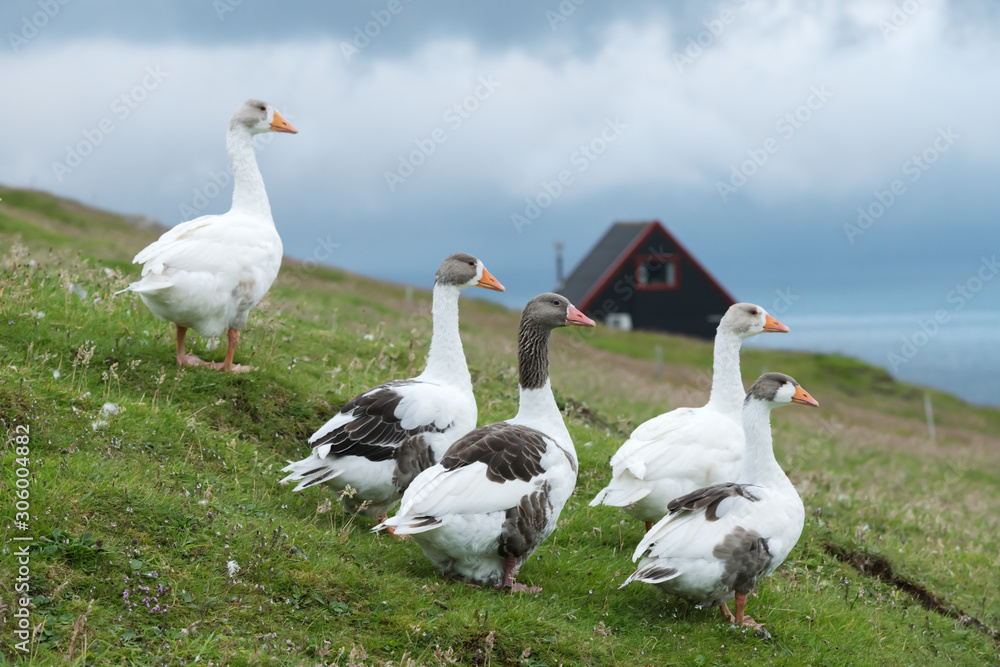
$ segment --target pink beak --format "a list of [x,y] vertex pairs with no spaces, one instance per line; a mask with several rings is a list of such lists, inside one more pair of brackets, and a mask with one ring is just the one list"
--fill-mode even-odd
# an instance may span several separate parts
[[571,304],[568,309],[567,320],[567,324],[571,325],[592,327],[596,326],[595,322],[582,313],[581,311]]

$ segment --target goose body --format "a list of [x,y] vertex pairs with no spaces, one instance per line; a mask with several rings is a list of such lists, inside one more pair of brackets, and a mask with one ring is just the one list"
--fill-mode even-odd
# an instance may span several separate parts
[[460,289],[476,286],[502,291],[503,287],[486,269],[480,260],[462,252],[445,258],[436,276],[432,306],[433,332],[426,368],[422,374],[412,379],[388,381],[352,399],[311,437],[312,453],[302,460],[290,463],[283,471],[291,473],[281,482],[298,481],[295,492],[325,482],[337,491],[339,500],[348,510],[368,516],[384,517],[418,473],[437,462],[452,442],[476,427],[477,408],[458,327],[458,302]]
[[480,427],[457,441],[448,449],[441,461],[419,475],[405,493],[398,513],[375,528],[392,528],[396,534],[409,534],[433,565],[447,575],[475,583],[524,589],[513,581],[517,571],[534,550],[554,531],[560,514],[575,486],[578,465],[575,448],[552,394],[548,371],[548,347],[551,328],[569,324],[593,327],[593,323],[560,295],[543,294],[529,302],[522,315],[518,349],[520,385],[519,410],[513,419]]
[[[262,178],[257,166],[252,135],[267,131],[296,132],[269,104],[249,99],[231,118],[227,135],[227,146],[234,173],[233,207],[225,214],[203,216],[174,227],[136,255],[132,262],[144,265],[140,279],[122,290],[136,292],[155,316],[174,322],[177,328],[177,365],[205,365],[226,370],[250,370],[231,362],[240,331],[245,326],[250,310],[263,298],[278,275],[283,251],[282,242],[275,228]],[[221,364],[208,363],[184,351],[184,340],[189,328],[208,338],[228,332],[229,344],[225,361]]]
[[[641,559],[636,570],[621,587],[636,581],[654,584],[666,592],[686,599],[700,606],[718,606],[739,624],[756,625],[753,619],[743,617],[746,596],[758,580],[768,575],[784,561],[800,537],[804,521],[804,506],[788,478],[774,459],[769,420],[771,408],[795,402],[816,406],[817,402],[790,377],[777,373],[767,373],[755,382],[747,396],[743,417],[746,440],[746,452],[737,481],[707,486],[671,501],[666,515],[648,531],[635,550],[633,561]],[[736,615],[730,614],[726,603],[736,597]]]
[[592,501],[591,506],[606,505],[620,507],[628,514],[646,523],[647,529],[665,515],[670,501],[703,486],[734,479],[739,474],[744,445],[741,410],[744,394],[739,365],[739,353],[743,339],[764,332],[786,332],[788,328],[770,316],[761,307],[751,304],[739,303],[732,305],[720,322],[715,341],[712,389],[708,404],[698,408],[679,408],[651,419],[639,426],[611,459],[612,480]]

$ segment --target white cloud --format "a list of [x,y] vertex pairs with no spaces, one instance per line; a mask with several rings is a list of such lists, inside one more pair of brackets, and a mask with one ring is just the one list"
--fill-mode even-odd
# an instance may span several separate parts
[[[270,190],[300,197],[327,197],[329,214],[390,211],[397,206],[383,175],[439,127],[447,138],[396,192],[420,200],[460,196],[485,187],[520,200],[568,165],[572,152],[598,134],[608,118],[620,117],[630,128],[566,194],[566,199],[595,198],[612,187],[683,188],[714,197],[714,184],[771,136],[781,147],[745,188],[746,195],[768,201],[807,196],[858,196],[894,177],[906,157],[929,144],[939,126],[954,126],[963,138],[955,150],[969,160],[995,161],[997,89],[988,85],[998,65],[998,48],[987,32],[967,32],[955,41],[956,21],[941,0],[929,0],[894,33],[884,38],[877,22],[890,14],[890,4],[814,2],[805,10],[790,2],[755,3],[743,12],[735,2],[706,8],[705,21],[716,21],[722,8],[734,8],[732,21],[716,36],[681,33],[665,19],[640,25],[622,22],[607,27],[597,50],[588,54],[540,54],[517,48],[488,52],[465,40],[431,40],[404,59],[376,59],[364,52],[348,63],[335,40],[206,48],[191,46],[87,42],[0,60],[9,76],[0,100],[18,116],[17,133],[7,138],[0,181],[55,190],[118,208],[141,209],[156,201],[154,213],[176,223],[178,205],[189,202],[213,170],[225,165],[223,133],[227,116],[248,96],[265,98],[290,114],[303,133],[270,143],[261,161]],[[814,86],[825,86],[835,94],[789,139],[777,135],[776,122],[805,102]],[[115,127],[75,171],[58,181],[51,163],[65,160],[66,147],[91,137],[104,118]],[[447,122],[446,110],[475,92],[480,76],[497,79],[501,86],[456,128]],[[114,101],[141,84],[149,66],[170,74],[122,119]],[[681,69],[675,61],[691,39],[707,43],[699,55]],[[209,210],[225,210],[228,194],[213,202]]]

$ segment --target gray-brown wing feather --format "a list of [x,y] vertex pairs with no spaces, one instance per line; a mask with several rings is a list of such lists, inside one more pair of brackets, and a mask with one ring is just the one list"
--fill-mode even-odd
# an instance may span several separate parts
[[732,532],[726,535],[720,543],[713,548],[713,556],[724,562],[725,566],[722,581],[725,585],[740,593],[747,593],[753,588],[757,580],[769,567],[772,559],[767,540],[754,530],[747,530],[737,525]]
[[328,455],[345,456],[360,456],[372,461],[382,461],[394,458],[400,445],[413,436],[429,432],[442,432],[447,429],[439,428],[433,424],[427,424],[411,429],[404,429],[395,413],[404,396],[395,389],[414,383],[410,380],[401,380],[386,383],[371,391],[356,397],[342,407],[341,414],[353,414],[353,419],[311,443],[315,447],[326,445],[330,446]]
[[733,497],[741,497],[755,503],[760,498],[753,493],[754,485],[733,483],[722,483],[702,488],[670,501],[667,508],[670,515],[682,511],[693,511],[704,510],[706,520],[711,522],[719,520],[717,512],[720,504],[723,500]]
[[499,543],[498,554],[504,558],[511,557],[519,558],[531,553],[544,540],[544,532],[550,515],[554,508],[549,497],[551,487],[547,481],[538,490],[524,496],[517,506],[507,510],[498,541]]
[[548,446],[546,438],[540,431],[524,426],[498,422],[478,428],[452,444],[440,461],[445,470],[452,470],[477,462],[486,463],[488,480],[499,483],[516,480],[527,481],[544,472],[541,459]]
[[396,454],[396,463],[392,480],[394,485],[401,490],[405,490],[419,473],[435,464],[434,452],[430,445],[426,442],[424,436],[420,434],[407,439],[399,445]]

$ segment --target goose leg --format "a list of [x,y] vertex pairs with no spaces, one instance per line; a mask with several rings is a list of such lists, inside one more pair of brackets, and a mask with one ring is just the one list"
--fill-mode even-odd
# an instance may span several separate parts
[[729,609],[727,603],[722,603],[720,606],[720,611],[725,618],[732,623],[736,622],[735,618]]
[[496,588],[509,588],[512,593],[517,592],[521,592],[538,593],[542,591],[541,587],[533,586],[529,586],[514,582],[514,577],[517,570],[517,558],[509,556],[504,559],[504,576],[503,583]]
[[187,328],[176,324],[176,362],[178,366],[191,366],[212,365],[203,361],[196,355],[192,353],[185,353],[185,341]]
[[762,624],[758,623],[750,617],[743,614],[746,603],[747,593],[741,593],[737,592],[735,595],[735,616],[733,621],[736,625],[750,627],[756,630],[762,629]]
[[233,364],[233,358],[235,350],[239,340],[240,334],[239,330],[231,328],[228,331],[228,344],[226,356],[224,361],[221,365],[215,364],[216,368],[225,372],[244,372],[257,369],[249,366],[237,364]]
[[[394,526],[384,526],[384,530],[389,534],[398,539],[404,540],[408,539],[409,535],[397,534]],[[389,514],[385,513],[375,519],[380,523],[384,523],[388,519],[388,515]]]

